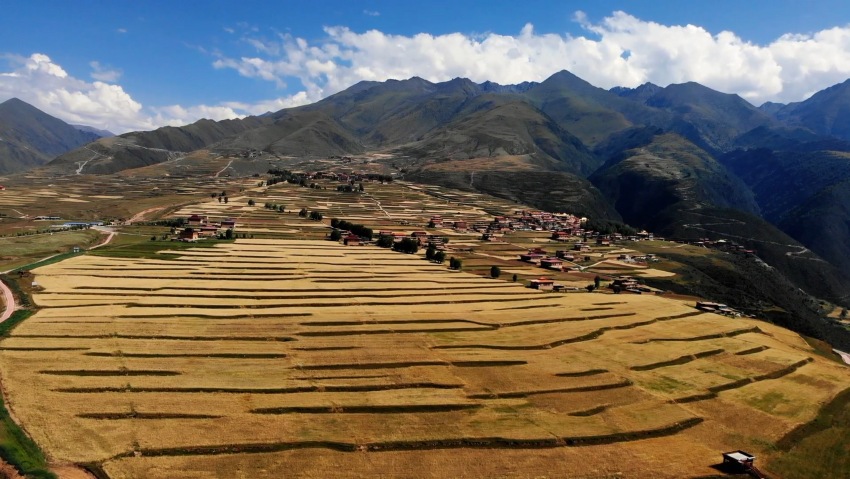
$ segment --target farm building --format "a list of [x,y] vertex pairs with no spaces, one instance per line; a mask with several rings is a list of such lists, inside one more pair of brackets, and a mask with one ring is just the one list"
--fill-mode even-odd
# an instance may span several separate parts
[[236,220],[233,218],[227,218],[221,222],[221,227],[227,229],[234,229],[235,231],[236,225]]
[[198,231],[193,228],[186,228],[179,233],[178,238],[181,241],[197,241],[199,237]]
[[544,268],[556,270],[561,270],[563,263],[562,259],[555,257],[550,257],[546,258],[542,258],[540,261],[540,266]]
[[527,262],[534,263],[541,259],[541,258],[545,257],[545,254],[539,253],[535,253],[529,252],[531,253],[520,254],[519,256],[521,261]]
[[541,290],[546,291],[552,291],[554,288],[554,280],[549,279],[544,277],[537,279],[531,280],[529,286],[533,289]]
[[4,190],[7,188],[3,185],[0,185],[0,191]]
[[356,235],[351,234],[343,238],[344,245],[349,246],[359,246],[360,244],[360,239],[361,238]]
[[190,226],[199,226],[203,225],[207,223],[207,217],[202,215],[194,214],[189,216],[186,223]]

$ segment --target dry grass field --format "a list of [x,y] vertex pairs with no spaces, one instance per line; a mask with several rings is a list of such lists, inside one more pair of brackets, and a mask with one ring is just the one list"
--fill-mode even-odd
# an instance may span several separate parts
[[[758,454],[769,465],[777,439],[816,415],[819,407],[850,385],[849,370],[818,355],[798,335],[763,322],[702,313],[680,302],[649,295],[561,294],[544,293],[427,263],[420,255],[406,255],[372,247],[345,247],[328,241],[254,238],[202,248],[164,251],[154,259],[84,255],[34,270],[42,290],[33,297],[41,309],[0,343],[0,372],[10,407],[26,429],[54,460],[100,464],[111,478],[240,477],[564,477],[695,478],[716,475],[721,451],[741,448]],[[209,202],[191,209],[216,214],[233,212],[249,224],[261,220],[266,211],[231,198],[230,206]],[[357,205],[326,203],[330,215],[349,219]],[[423,214],[403,205],[391,211],[391,220]],[[304,231],[308,222],[293,218],[285,228]],[[282,188],[279,202],[296,202]]]

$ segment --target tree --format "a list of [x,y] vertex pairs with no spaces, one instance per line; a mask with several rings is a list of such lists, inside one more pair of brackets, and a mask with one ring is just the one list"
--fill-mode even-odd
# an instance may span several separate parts
[[601,277],[598,275],[596,275],[594,279],[594,288],[597,289],[600,287],[601,281]]
[[587,285],[585,289],[587,289],[588,292],[590,292],[594,291],[595,288],[594,285],[590,284],[591,285]]
[[255,200],[251,199],[248,200],[248,205],[251,206],[255,206]]
[[283,205],[278,205],[277,207],[277,211],[281,213],[284,213],[285,211],[285,209]]
[[435,245],[431,244],[429,244],[426,250],[425,256],[428,261],[433,260],[437,250],[436,249]]
[[376,242],[376,246],[384,248],[388,248],[392,247],[394,243],[394,238],[390,235],[380,235]]
[[433,261],[437,262],[441,264],[445,261],[445,252],[441,251],[437,251],[434,255]]
[[229,240],[234,239],[234,232],[232,228],[228,228],[225,233],[225,239]]
[[339,229],[334,228],[330,234],[328,238],[332,241],[339,241],[342,237],[342,235]]
[[839,316],[839,318],[844,319],[846,319],[848,315],[848,310],[845,308],[843,308],[840,313]]
[[462,262],[461,260],[454,257],[451,257],[449,261],[449,268],[455,270],[460,270],[462,267]]
[[517,282],[518,278],[518,275],[517,274],[513,274],[512,279],[513,282]]
[[394,244],[393,247],[394,250],[410,254],[414,254],[418,251],[419,247],[419,243],[417,239],[412,238],[404,238],[399,242]]
[[339,226],[340,220],[337,218],[332,218],[330,224],[332,228],[338,228]]
[[308,213],[308,211],[306,208],[302,208],[299,213],[299,217],[307,217]]
[[616,294],[620,294],[620,293],[622,289],[620,285],[614,285],[612,288],[613,292]]
[[228,202],[228,198],[226,195],[224,198],[224,203],[227,204]]
[[358,188],[360,192],[364,192],[364,187],[362,183],[359,183],[359,187]]
[[501,271],[499,267],[495,265],[492,265],[490,269],[490,276],[495,279],[500,277],[501,273]]
[[222,197],[219,196],[218,198],[218,202],[221,203],[222,201]]
[[156,236],[152,236],[150,239],[150,241],[156,241],[157,237]]

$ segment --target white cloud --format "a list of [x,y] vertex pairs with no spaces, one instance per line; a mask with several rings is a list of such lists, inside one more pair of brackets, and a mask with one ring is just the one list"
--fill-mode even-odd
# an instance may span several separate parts
[[364,9],[362,13],[368,16],[372,16],[375,17],[380,16],[380,12],[378,11]]
[[318,99],[341,90],[361,80],[404,79],[417,75],[435,82],[457,77],[466,77],[477,82],[488,80],[504,83],[543,80],[555,72],[566,69],[599,87],[635,86],[648,81],[662,85],[695,81],[720,91],[737,93],[756,104],[769,100],[786,102],[802,100],[812,93],[846,79],[850,74],[850,24],[807,35],[787,34],[766,45],[751,44],[730,31],[714,33],[695,25],[666,25],[642,20],[623,12],[615,12],[598,23],[592,23],[583,12],[576,12],[573,19],[586,30],[583,36],[537,33],[529,23],[517,35],[451,33],[437,36],[424,33],[410,36],[389,34],[376,30],[357,33],[345,27],[326,27],[327,38],[313,43],[284,34],[274,41],[253,38],[245,39],[257,49],[258,55],[235,58],[221,56],[214,63],[215,68],[232,68],[243,76],[267,80],[283,86],[295,79],[303,83],[308,99]]
[[102,65],[97,61],[91,61],[89,64],[92,69],[91,77],[96,80],[109,83],[115,83],[124,73],[119,69],[109,67]]
[[129,31],[125,28],[119,28],[115,30],[117,31],[116,32],[121,34],[125,34]]
[[203,118],[217,120],[237,118],[292,106],[297,106],[309,102],[302,93],[279,99],[262,101],[257,103],[232,103],[217,105],[203,105],[185,106],[177,105],[145,107],[130,96],[120,85],[110,84],[103,80],[116,81],[121,71],[102,67],[98,62],[91,62],[92,77],[102,79],[90,82],[72,77],[58,64],[54,62],[45,54],[35,53],[28,57],[6,56],[12,67],[10,71],[0,71],[0,102],[16,97],[71,124],[83,124],[120,133],[135,130],[148,130],[167,125],[176,126],[188,124]]

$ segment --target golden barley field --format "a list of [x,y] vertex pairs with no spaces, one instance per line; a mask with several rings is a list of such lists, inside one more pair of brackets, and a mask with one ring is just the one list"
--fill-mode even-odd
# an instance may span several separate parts
[[346,247],[327,241],[240,239],[233,243],[162,253],[151,259],[83,255],[33,271],[43,290],[33,296],[41,309],[0,343],[0,374],[14,415],[52,459],[99,464],[112,478],[303,477],[558,477],[694,478],[716,476],[721,451],[742,448],[769,460],[773,443],[798,425],[814,418],[819,406],[850,385],[847,368],[816,355],[798,335],[764,322],[702,313],[682,303],[651,295],[540,292],[506,282],[449,270],[421,258],[368,246]]

